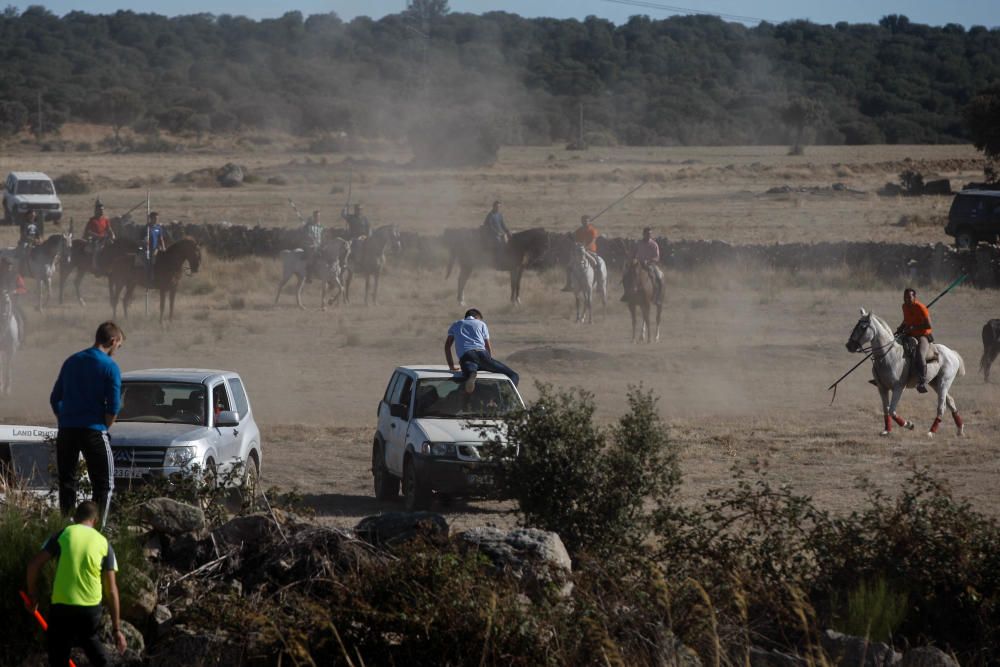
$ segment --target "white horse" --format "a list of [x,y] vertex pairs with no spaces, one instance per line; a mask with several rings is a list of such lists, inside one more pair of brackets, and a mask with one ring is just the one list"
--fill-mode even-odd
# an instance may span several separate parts
[[572,249],[569,264],[569,275],[570,285],[575,297],[576,307],[576,322],[593,322],[592,311],[593,296],[595,291],[600,295],[603,306],[607,306],[607,275],[606,264],[602,258],[595,254],[587,252],[582,244],[575,243]]
[[41,244],[28,249],[26,263],[28,275],[35,278],[38,283],[38,298],[37,309],[41,310],[43,305],[47,305],[51,296],[52,279],[61,258],[65,258],[68,264],[73,237],[73,229],[71,224],[69,231],[61,234],[53,234]]
[[[861,316],[854,328],[846,345],[849,352],[864,352],[868,347],[872,353],[874,382],[879,391],[883,407],[885,428],[881,435],[886,436],[890,435],[892,421],[905,428],[913,430],[913,423],[900,417],[896,411],[903,389],[916,386],[918,378],[910,372],[910,362],[901,344],[897,341],[892,329],[885,321],[861,308]],[[927,383],[937,392],[937,410],[935,419],[927,434],[932,437],[937,431],[947,405],[956,424],[958,436],[962,436],[964,431],[963,421],[957,410],[957,406],[949,391],[956,377],[965,375],[964,361],[957,352],[943,345],[935,343],[931,345],[930,358],[927,362]]]
[[[331,303],[339,299],[344,291],[342,277],[350,251],[350,243],[340,238],[334,238],[324,244],[314,265],[314,276],[322,282],[321,309],[325,311],[327,304],[327,291],[336,287],[336,295],[330,298]],[[305,308],[302,302],[302,294],[307,268],[304,249],[283,250],[279,253],[282,263],[282,277],[276,293],[275,306],[279,301],[282,290],[293,275],[298,279],[296,290],[296,303],[301,308]]]
[[10,395],[12,386],[12,371],[13,361],[19,344],[20,334],[17,319],[15,315],[12,297],[8,291],[4,290],[0,294],[0,394]]

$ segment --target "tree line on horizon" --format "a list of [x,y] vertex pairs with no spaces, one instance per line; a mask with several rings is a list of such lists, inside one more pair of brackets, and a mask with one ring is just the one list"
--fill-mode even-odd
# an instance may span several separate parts
[[117,138],[124,127],[149,136],[161,132],[197,135],[276,130],[307,136],[341,136],[398,140],[431,127],[475,124],[488,127],[500,144],[544,144],[582,139],[588,144],[665,145],[771,144],[809,141],[822,144],[949,143],[972,140],[962,115],[976,95],[1000,81],[1000,28],[921,25],[895,14],[876,24],[821,25],[799,20],[749,27],[710,16],[677,16],[661,20],[636,15],[620,26],[592,15],[583,20],[521,17],[507,12],[450,13],[445,0],[423,0],[401,13],[344,22],[333,13],[309,16],[293,11],[275,19],[254,20],[239,16],[202,14],[173,17],[122,11],[102,16],[74,10],[61,18],[41,7],[9,8],[0,15],[0,136],[22,131],[51,132],[68,120],[109,124]]

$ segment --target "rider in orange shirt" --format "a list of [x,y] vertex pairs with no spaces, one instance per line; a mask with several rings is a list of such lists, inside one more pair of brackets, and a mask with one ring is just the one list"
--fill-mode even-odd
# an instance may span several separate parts
[[[573,237],[574,241],[583,245],[588,255],[592,265],[595,264],[595,259],[597,251],[597,247],[596,240],[600,234],[596,228],[590,221],[590,216],[584,214],[581,218],[580,226],[573,233]],[[570,281],[570,270],[567,266],[566,286],[561,290],[565,292],[571,292],[572,288]]]
[[85,227],[84,239],[87,243],[87,251],[91,255],[93,270],[97,269],[98,254],[104,249],[106,242],[115,240],[115,235],[110,223],[104,212],[104,206],[100,199],[96,199],[94,207],[94,214]]
[[912,288],[905,288],[904,293],[904,302],[902,306],[903,322],[897,329],[897,334],[908,336],[916,341],[916,351],[913,358],[913,362],[918,373],[919,380],[916,388],[919,393],[927,393],[926,383],[927,367],[926,359],[930,344],[933,340],[930,316],[928,308],[916,299],[916,291]]

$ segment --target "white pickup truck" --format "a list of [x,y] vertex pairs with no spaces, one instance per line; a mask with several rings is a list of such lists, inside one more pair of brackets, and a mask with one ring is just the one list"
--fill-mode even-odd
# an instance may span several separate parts
[[382,501],[398,497],[401,482],[407,511],[427,509],[431,504],[434,492],[457,496],[482,496],[491,493],[493,479],[489,463],[481,457],[482,444],[500,432],[503,414],[525,407],[521,397],[511,380],[502,374],[479,372],[473,393],[467,393],[458,376],[443,365],[398,366],[391,376],[384,395],[378,406],[378,422],[373,442],[372,467],[375,496]]

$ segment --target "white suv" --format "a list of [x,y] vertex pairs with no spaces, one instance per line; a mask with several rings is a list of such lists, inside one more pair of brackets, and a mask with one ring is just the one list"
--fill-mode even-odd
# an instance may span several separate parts
[[43,221],[47,220],[60,221],[63,211],[61,202],[57,195],[53,181],[46,174],[39,172],[10,172],[5,180],[3,195],[3,224],[18,224],[30,210],[36,210]]
[[491,430],[498,433],[502,426],[501,415],[525,407],[522,400],[511,380],[502,374],[479,372],[473,393],[467,393],[458,376],[443,365],[399,366],[393,373],[377,410],[378,422],[373,444],[372,465],[375,496],[380,500],[390,500],[398,496],[402,480],[405,508],[410,511],[428,509],[435,491],[456,496],[487,496],[492,489],[492,477],[488,462],[483,460],[480,451],[484,441],[492,439]]

